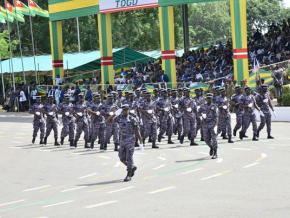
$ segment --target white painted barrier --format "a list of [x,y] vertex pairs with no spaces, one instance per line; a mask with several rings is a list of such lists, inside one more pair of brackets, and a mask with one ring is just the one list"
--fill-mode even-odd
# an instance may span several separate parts
[[[290,122],[290,107],[274,107],[275,112],[276,114],[276,118],[270,108],[270,110],[272,115],[272,117],[271,118],[273,122]],[[255,110],[255,114],[256,114],[257,121],[260,121],[260,115],[257,110]]]

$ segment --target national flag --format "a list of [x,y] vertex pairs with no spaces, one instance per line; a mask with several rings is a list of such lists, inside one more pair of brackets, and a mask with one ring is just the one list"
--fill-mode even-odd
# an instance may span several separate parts
[[260,67],[259,63],[256,57],[255,56],[253,66],[253,70],[251,70],[255,73],[257,73]]
[[[0,7],[0,17],[8,21],[9,21],[8,18],[5,8],[4,9],[1,5]],[[14,20],[10,21],[13,22],[13,21]]]
[[30,16],[30,15],[34,17],[36,15],[31,13],[31,15],[29,9],[25,4],[24,4],[20,1],[18,0],[14,0],[14,4],[15,10],[17,14],[21,14]]
[[5,1],[6,11],[8,18],[9,19],[11,20],[11,18],[14,18],[21,22],[25,22],[24,18],[22,14],[16,14],[15,11],[14,7],[7,1]]
[[0,16],[0,23],[6,23],[5,19],[4,18]]
[[44,17],[49,17],[49,14],[47,10],[44,10],[37,5],[33,0],[28,0],[29,6],[28,4],[31,13]]

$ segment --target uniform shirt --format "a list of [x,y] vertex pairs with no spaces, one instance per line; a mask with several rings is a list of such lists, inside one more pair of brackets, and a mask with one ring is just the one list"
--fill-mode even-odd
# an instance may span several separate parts
[[244,95],[243,102],[243,106],[248,106],[251,102],[252,100],[253,106],[252,108],[246,107],[244,108],[244,112],[247,113],[252,113],[254,110],[254,96],[250,94],[249,95],[245,94],[247,95]]
[[[245,97],[241,94],[237,94],[233,96],[232,99],[232,104],[243,103],[243,98]],[[236,106],[234,110],[235,113],[240,115],[243,114],[243,109],[242,112],[239,108],[241,107],[237,106]]]
[[152,101],[156,102],[157,100],[158,102],[159,97],[157,96],[153,96],[152,99]]
[[[189,97],[184,96],[182,100],[179,103],[179,107],[183,109],[185,109],[185,111],[183,113],[184,115],[188,115],[191,118],[195,118],[196,116],[195,111],[197,108],[197,107],[194,100]],[[193,110],[191,112],[187,112],[186,109],[187,109],[190,108]]]
[[[64,103],[59,104],[58,109],[59,110],[62,112],[66,113],[67,112],[73,111],[73,107],[74,107],[72,103],[68,103],[64,102]],[[64,113],[62,116],[62,119],[72,119],[74,118],[72,114],[69,114],[69,116],[66,116]]]
[[124,97],[122,96],[117,96],[116,101],[116,105],[117,103],[118,107],[121,107],[122,101],[123,103]]
[[[144,100],[143,102],[139,104],[139,108],[143,110],[154,110],[155,102],[151,100]],[[143,122],[143,123],[146,122],[151,122],[149,123],[156,122],[156,118],[154,114],[153,113],[151,114],[145,113],[141,113],[142,115],[141,114]]]
[[38,103],[34,103],[36,104],[31,105],[29,109],[29,112],[40,112],[40,115],[38,115],[34,114],[34,121],[42,121],[42,122],[44,121],[43,114],[41,111],[42,111],[43,105]]
[[45,105],[44,104],[43,110],[47,113],[54,112],[54,114],[52,115],[47,115],[47,119],[48,118],[52,120],[56,120],[57,106],[54,104],[49,103]]
[[121,141],[127,139],[134,139],[134,144],[135,142],[135,130],[139,130],[139,126],[137,120],[133,116],[129,115],[125,116],[121,114],[122,115],[117,116],[113,118],[113,124],[119,124],[120,128],[120,139]]
[[[262,102],[261,106],[260,104],[259,106],[261,111],[265,114],[270,113],[269,104],[269,103],[271,100],[268,94],[264,94],[264,96],[261,94],[260,94],[256,96],[256,102]],[[264,103],[266,102],[263,102],[264,99],[268,99],[268,102]]]
[[205,102],[205,98],[202,96],[197,96],[193,98],[197,106],[200,106],[204,104]]
[[[116,104],[117,103],[111,103],[107,101],[106,103],[102,105],[101,112],[106,113],[112,112],[115,108],[117,111],[118,107]],[[105,119],[107,119],[111,116],[109,115],[107,115],[106,114]]]
[[[207,103],[203,105],[199,108],[198,113],[202,114],[206,114],[207,116],[205,120],[206,124],[216,124],[216,120],[218,116],[217,111],[217,106],[213,104],[209,104]],[[207,113],[209,109],[209,113],[207,114]]]
[[78,101],[74,106],[73,109],[75,113],[82,113],[82,116],[79,116],[78,114],[78,118],[82,118],[83,120],[87,120],[87,106],[86,102],[82,102],[82,103]]
[[[102,103],[100,102],[96,102],[95,101],[91,102],[88,106],[88,110],[89,109],[94,112],[100,111],[98,112],[100,112],[102,108]],[[92,122],[104,123],[105,121],[105,119],[101,114],[99,115],[92,114],[91,116]]]
[[[160,109],[164,109],[168,107],[171,107],[171,103],[170,102],[167,98],[165,99],[164,97],[160,97],[156,103],[156,107]],[[171,116],[170,111],[166,113],[167,112],[161,111],[160,110],[159,115],[161,115],[162,116],[166,114],[170,114]]]
[[174,105],[179,104],[180,99],[177,97],[171,97],[170,99],[171,105]]
[[[228,98],[225,96],[224,97],[220,96],[218,101],[216,105],[219,107],[223,106],[227,105],[227,102],[229,102]],[[222,109],[219,108],[219,114],[223,114],[224,115],[229,114],[229,104],[228,104],[228,108],[226,109],[222,108]]]
[[219,101],[219,97],[220,99],[221,95],[216,95],[218,94],[214,95],[213,99],[213,103],[217,105]]

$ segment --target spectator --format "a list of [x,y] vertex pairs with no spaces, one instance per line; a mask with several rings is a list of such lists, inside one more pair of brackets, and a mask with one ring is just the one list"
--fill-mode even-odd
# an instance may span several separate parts
[[27,99],[24,91],[19,87],[20,94],[18,95],[20,95],[19,99],[20,105],[20,111],[23,111],[24,112],[26,108],[24,107],[26,107],[26,103]]
[[91,86],[87,86],[87,90],[85,100],[88,100],[86,101],[91,102],[92,100],[92,93],[90,87]]
[[30,94],[32,102],[32,104],[36,103],[36,97],[38,92],[35,86],[34,87],[33,85],[32,90]]
[[60,101],[61,89],[60,91],[61,87],[60,86],[60,90],[57,85],[56,87],[55,85],[55,97],[56,105],[58,106],[60,102]]
[[56,85],[55,83],[56,86],[62,85],[62,78],[60,78],[60,75],[57,75],[57,78],[53,78],[51,79],[55,80]]
[[77,102],[78,102],[78,96],[81,92],[78,85],[77,84],[76,89],[73,95],[74,97],[74,101]]
[[278,97],[282,95],[283,76],[284,74],[284,69],[277,66],[276,69],[277,70],[272,71],[273,84],[275,88],[275,91],[277,100],[280,98]]
[[75,97],[74,96],[75,90],[73,86],[71,87],[70,96],[70,101],[73,103],[75,103]]

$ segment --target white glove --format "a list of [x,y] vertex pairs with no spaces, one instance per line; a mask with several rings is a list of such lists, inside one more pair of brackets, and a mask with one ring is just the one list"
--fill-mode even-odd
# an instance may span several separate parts
[[201,109],[200,108],[200,106],[197,106],[197,110]]
[[187,108],[187,112],[192,112],[192,109],[191,108]]
[[139,144],[139,148],[141,152],[144,152],[144,148],[143,144]]
[[96,115],[99,116],[100,114],[99,110],[98,112],[97,110]]
[[173,106],[178,109],[178,104],[177,104],[175,105]]
[[260,110],[260,115],[264,117],[264,113],[261,111]]
[[76,114],[79,116],[82,116],[83,114],[84,113],[80,112]]
[[225,109],[228,109],[227,105],[225,105],[224,104],[223,109],[227,110]]
[[71,114],[69,112],[65,112],[65,115],[68,116]]
[[40,112],[36,112],[35,114],[39,116],[40,116]]
[[206,114],[202,114],[202,118],[205,119],[206,119],[207,115]]
[[275,111],[273,111],[274,117],[277,117],[277,115]]
[[253,104],[251,103],[247,106],[250,108],[254,107],[253,106]]
[[122,110],[123,109],[119,109],[115,112],[116,116],[119,116],[121,114]]
[[141,118],[140,123],[140,125],[143,126],[143,122]]
[[134,110],[130,110],[130,113],[133,114],[136,112]]
[[264,99],[263,101],[264,103],[268,103],[268,99]]
[[154,112],[151,110],[146,111],[149,113],[147,114],[152,114]]
[[109,114],[111,117],[114,113],[113,112],[109,112]]
[[52,116],[54,115],[54,112],[49,112],[49,115]]
[[167,108],[164,109],[165,112],[168,112],[169,110],[168,106]]

